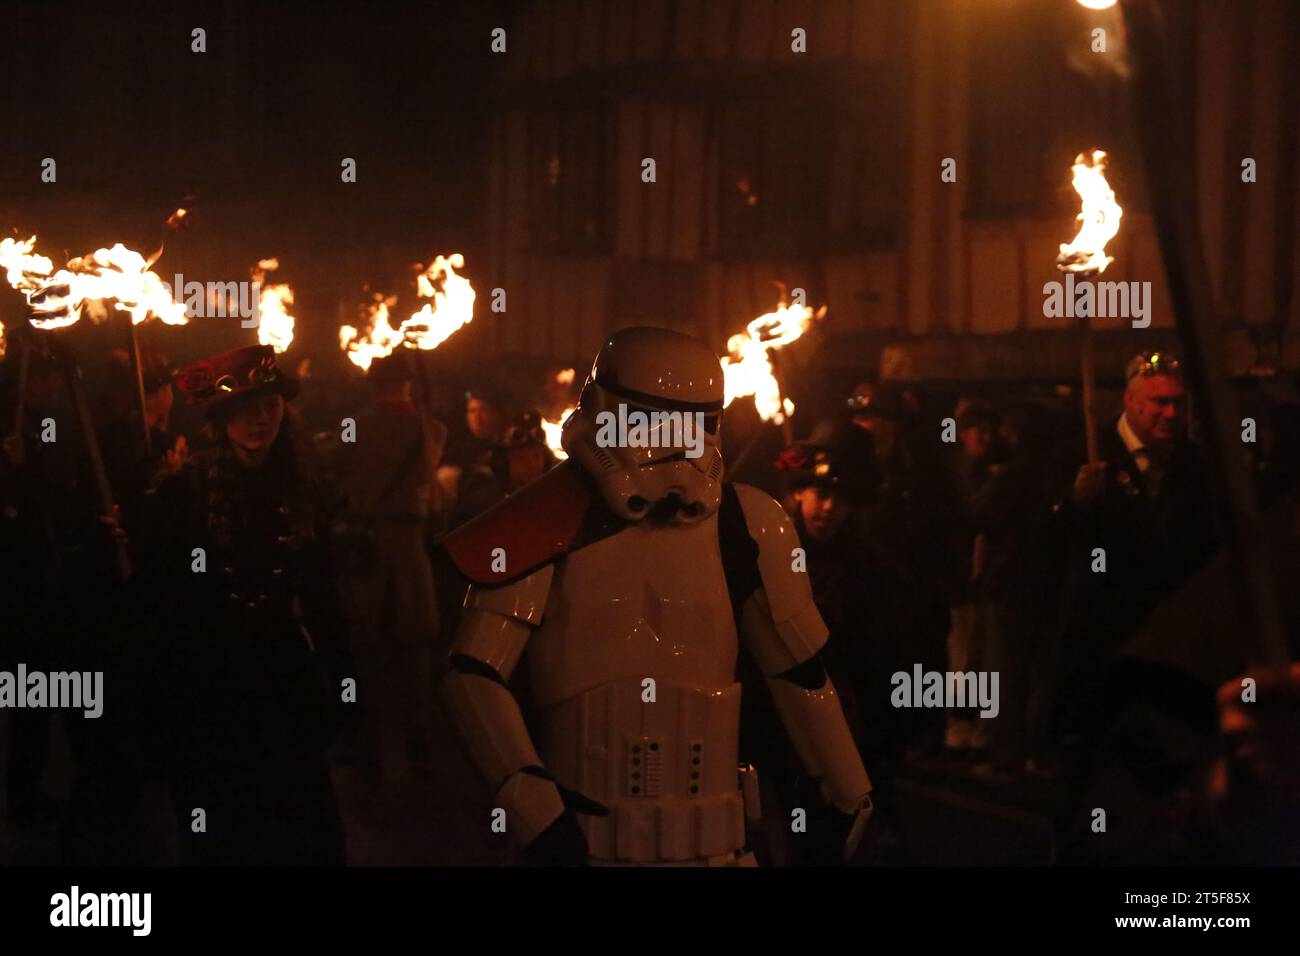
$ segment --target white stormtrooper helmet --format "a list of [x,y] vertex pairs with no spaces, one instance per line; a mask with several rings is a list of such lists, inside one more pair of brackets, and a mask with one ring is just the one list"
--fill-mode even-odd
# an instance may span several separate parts
[[[636,521],[652,514],[670,524],[689,524],[703,519],[718,509],[721,497],[722,462],[719,429],[724,400],[723,370],[715,353],[700,340],[668,329],[633,327],[617,331],[603,346],[583,387],[577,408],[564,422],[561,442],[566,453],[594,478],[606,502],[621,518]],[[612,428],[613,423],[642,420],[638,412],[652,423],[646,430]]]

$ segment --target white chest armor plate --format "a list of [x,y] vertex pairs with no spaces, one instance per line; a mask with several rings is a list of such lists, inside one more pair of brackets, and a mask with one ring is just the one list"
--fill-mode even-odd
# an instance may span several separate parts
[[568,556],[557,568],[542,623],[529,642],[530,673],[543,724],[542,758],[558,782],[610,807],[609,818],[579,815],[595,859],[655,862],[696,860],[738,850],[744,843],[743,808],[736,783],[740,686],[734,682],[737,638],[718,546],[716,514],[694,526],[666,529],[637,524]]

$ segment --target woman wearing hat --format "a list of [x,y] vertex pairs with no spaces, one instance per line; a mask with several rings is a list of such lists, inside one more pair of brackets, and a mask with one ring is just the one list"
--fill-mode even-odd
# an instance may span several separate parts
[[139,561],[158,604],[155,617],[160,646],[158,727],[179,823],[183,863],[241,863],[343,864],[343,838],[326,756],[334,691],[327,690],[321,658],[347,644],[337,629],[342,618],[323,532],[327,517],[317,485],[310,478],[286,404],[297,393],[297,383],[282,373],[269,346],[255,346],[227,352],[191,366],[176,376],[177,387],[206,413],[210,444],[155,490],[143,528]]

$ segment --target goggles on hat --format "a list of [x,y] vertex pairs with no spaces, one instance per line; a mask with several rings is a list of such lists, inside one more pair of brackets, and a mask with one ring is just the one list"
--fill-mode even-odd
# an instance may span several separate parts
[[[256,386],[274,383],[279,379],[279,371],[273,364],[265,363],[259,363],[248,370],[245,385],[250,386]],[[234,393],[240,389],[241,384],[236,376],[228,373],[217,379],[213,387],[217,393]]]
[[1130,362],[1126,370],[1126,381],[1131,381],[1137,377],[1148,377],[1160,374],[1176,374],[1180,368],[1180,363],[1177,358],[1166,352],[1153,351],[1141,353]]

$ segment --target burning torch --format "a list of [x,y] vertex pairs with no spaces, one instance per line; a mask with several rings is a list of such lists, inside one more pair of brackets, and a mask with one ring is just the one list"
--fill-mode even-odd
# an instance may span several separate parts
[[[1072,185],[1081,198],[1081,210],[1076,218],[1080,225],[1075,237],[1069,244],[1061,244],[1056,266],[1064,274],[1072,274],[1082,281],[1090,281],[1103,272],[1115,259],[1105,255],[1105,246],[1119,231],[1122,209],[1115,200],[1115,196],[1105,177],[1106,152],[1095,149],[1077,156],[1072,167]],[[1089,464],[1099,460],[1097,427],[1095,409],[1095,373],[1089,310],[1084,310],[1081,315],[1077,309],[1080,333],[1082,396]]]
[[267,274],[279,268],[278,258],[259,259],[256,267],[251,270],[252,279],[259,286],[258,331],[259,345],[270,345],[277,354],[282,354],[288,350],[294,338],[295,318],[287,310],[294,302],[294,292],[288,284],[265,282]]
[[374,360],[388,356],[399,346],[413,347],[422,351],[432,351],[463,326],[472,321],[475,293],[470,282],[456,271],[464,266],[463,256],[457,253],[446,257],[439,256],[417,276],[417,291],[420,298],[427,300],[419,310],[394,327],[390,324],[390,311],[397,302],[396,298],[375,294],[373,303],[368,309],[368,328],[362,329],[347,324],[339,329],[340,346],[351,362],[366,371]]
[[[130,325],[130,339],[132,359],[136,378],[137,394],[140,411],[145,451],[146,456],[152,456],[152,439],[147,415],[143,371],[138,334],[134,320]],[[177,208],[165,221],[158,249],[151,255],[145,267],[145,271],[150,270],[162,256],[168,236],[178,229],[188,213],[187,208]],[[178,295],[180,290],[174,290]]]
[[[562,446],[563,425],[571,413],[576,410],[576,405],[569,400],[557,418],[552,419],[543,414],[540,418],[547,445],[557,460],[564,460],[568,457]],[[572,390],[575,378],[575,368],[566,368],[558,371],[554,378],[554,386]]]
[[398,301],[396,297],[375,293],[367,310],[367,320],[363,327],[344,325],[339,329],[339,343],[349,360],[363,370],[368,370],[374,360],[390,356],[399,346],[418,350],[415,359],[423,394],[423,414],[427,427],[432,415],[433,397],[428,365],[422,353],[435,350],[457,331],[472,321],[476,294],[469,280],[457,273],[464,265],[464,258],[459,252],[446,256],[437,255],[429,266],[417,265],[416,285],[418,297],[425,301],[421,308],[394,327],[390,321],[390,313]]
[[[29,311],[28,323],[32,329],[53,330],[76,324],[84,307],[93,300],[116,300],[116,309],[130,313],[132,328],[152,314],[168,324],[186,324],[185,307],[175,302],[165,284],[149,270],[162,253],[162,245],[149,260],[119,243],[69,261],[65,267],[55,270],[50,259],[35,253],[35,236],[27,240],[0,240],[0,267],[10,285],[25,296]],[[105,519],[115,519],[114,503],[76,357],[66,342],[60,350],[69,391],[85,440],[101,509]],[[118,568],[123,579],[131,576],[131,566],[122,537],[116,538]],[[168,224],[181,218],[175,213]]]
[[[778,374],[777,355],[779,351],[798,339],[827,313],[826,305],[815,311],[807,305],[792,305],[782,301],[775,310],[755,318],[747,326],[745,331],[729,337],[727,344],[728,355],[722,359],[724,378],[724,408],[740,397],[753,396],[756,411],[763,420],[781,426],[786,445],[794,441],[790,420],[795,408],[794,403],[785,396]],[[752,450],[761,431],[753,437],[737,457],[733,468],[738,469]]]

